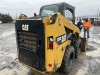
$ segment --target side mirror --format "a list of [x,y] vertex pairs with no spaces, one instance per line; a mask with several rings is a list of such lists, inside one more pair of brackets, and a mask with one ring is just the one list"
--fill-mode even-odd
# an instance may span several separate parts
[[35,12],[34,14],[35,18],[37,15]]

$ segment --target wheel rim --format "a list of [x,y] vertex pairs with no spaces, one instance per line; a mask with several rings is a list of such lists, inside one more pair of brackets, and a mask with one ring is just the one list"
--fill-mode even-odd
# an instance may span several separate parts
[[81,43],[78,48],[78,56],[80,54],[81,50]]
[[73,59],[70,59],[68,64],[68,68],[67,69],[69,73],[70,71],[73,63]]
[[78,51],[79,54],[81,52],[81,48],[79,48]]
[[69,65],[69,69],[71,69],[71,66],[73,62],[73,59],[70,59]]

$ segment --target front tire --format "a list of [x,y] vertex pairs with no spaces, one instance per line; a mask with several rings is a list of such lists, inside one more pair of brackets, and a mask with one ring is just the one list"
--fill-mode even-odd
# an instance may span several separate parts
[[74,46],[75,48],[75,58],[79,58],[78,57],[81,52],[82,44],[81,39],[77,39],[75,42]]

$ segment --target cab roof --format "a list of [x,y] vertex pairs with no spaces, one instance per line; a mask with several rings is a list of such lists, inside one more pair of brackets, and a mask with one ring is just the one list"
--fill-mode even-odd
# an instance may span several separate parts
[[[56,5],[60,7],[65,6],[66,6],[72,9],[75,9],[75,7],[65,2],[61,2],[61,3],[49,4],[48,5],[48,6],[51,5]],[[41,6],[43,7],[47,6],[47,5],[43,5],[45,6]]]
[[60,12],[63,16],[64,12],[63,14],[64,9],[66,9],[66,8],[74,12],[73,13],[75,12],[75,7],[65,2],[61,2],[61,3],[50,4],[42,6],[40,10],[40,15],[42,10],[45,6],[57,5],[58,7],[58,12]]

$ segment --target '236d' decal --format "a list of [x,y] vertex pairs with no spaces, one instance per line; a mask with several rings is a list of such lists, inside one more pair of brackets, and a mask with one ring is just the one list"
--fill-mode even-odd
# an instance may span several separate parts
[[56,41],[58,45],[59,45],[66,41],[67,39],[67,35],[65,34],[63,35],[62,35],[56,38]]
[[23,24],[22,26],[22,30],[25,31],[29,31],[29,25],[27,25]]

